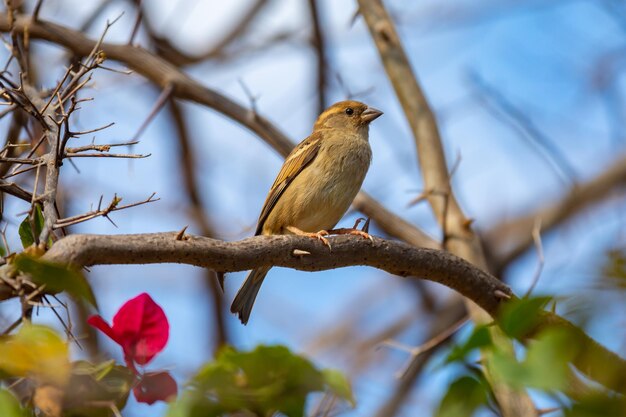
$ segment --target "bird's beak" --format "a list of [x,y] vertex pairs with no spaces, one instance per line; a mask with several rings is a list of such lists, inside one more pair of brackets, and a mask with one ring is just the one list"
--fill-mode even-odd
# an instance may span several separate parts
[[374,108],[370,107],[369,107],[361,114],[361,118],[363,122],[368,123],[372,122],[374,120],[379,117],[383,114],[383,112]]

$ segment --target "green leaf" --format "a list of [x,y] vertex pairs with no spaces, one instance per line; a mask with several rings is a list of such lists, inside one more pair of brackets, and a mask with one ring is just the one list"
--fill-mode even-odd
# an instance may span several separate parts
[[114,360],[95,365],[85,361],[78,361],[72,364],[72,372],[66,392],[73,393],[66,398],[64,406],[66,415],[99,417],[111,416],[109,404],[115,404],[118,409],[123,409],[126,403],[134,382],[135,377],[129,369],[119,365],[115,365]]
[[26,417],[26,413],[12,393],[7,390],[1,389],[0,392],[0,416],[5,417]]
[[347,378],[340,371],[332,369],[324,369],[322,372],[325,384],[332,393],[338,397],[345,400],[349,402],[353,408],[357,405],[356,404],[350,384]]
[[26,248],[32,245],[36,241],[35,237],[40,235],[43,229],[45,222],[45,220],[42,212],[40,207],[37,203],[34,207],[33,224],[34,222],[34,234],[31,226],[30,215],[27,215],[20,225],[18,231],[23,247]]
[[528,298],[516,299],[505,303],[498,315],[498,321],[503,331],[510,337],[520,339],[539,323],[540,317],[544,310],[544,308],[551,299],[550,297],[537,297],[535,298]]
[[228,347],[220,351],[215,361],[204,366],[191,382],[190,386],[168,410],[168,417],[191,417],[208,415],[215,416],[243,411],[247,411],[260,416],[270,416],[277,412],[289,417],[303,417],[307,394],[328,389],[338,396],[353,402],[352,394],[347,380],[336,371],[320,371],[308,360],[291,352],[284,346],[260,346],[249,352],[240,352]]
[[567,417],[594,417],[617,416],[626,416],[626,400],[621,396],[613,396],[596,393],[582,399],[578,402],[572,405],[569,409],[565,409],[564,416]]
[[454,346],[446,359],[445,363],[449,363],[459,361],[463,361],[471,351],[488,346],[492,344],[492,339],[487,326],[477,326],[464,344]]
[[486,404],[487,400],[487,392],[481,382],[473,378],[467,376],[463,376],[452,383],[442,401],[435,415],[437,417],[456,417],[461,416],[470,417],[482,405]]
[[34,282],[39,285],[45,285],[47,291],[54,292],[60,292],[65,291],[76,298],[85,300],[97,308],[95,297],[89,284],[82,273],[70,267],[45,261],[23,253],[16,256],[13,263],[17,269],[24,273],[29,274]]
[[566,330],[562,328],[551,328],[544,331],[534,340],[528,346],[525,360],[520,363],[513,356],[498,352],[494,353],[492,365],[492,371],[513,387],[520,389],[528,387],[551,391],[563,390],[567,387],[569,372],[569,363],[577,354],[577,344],[574,337]]

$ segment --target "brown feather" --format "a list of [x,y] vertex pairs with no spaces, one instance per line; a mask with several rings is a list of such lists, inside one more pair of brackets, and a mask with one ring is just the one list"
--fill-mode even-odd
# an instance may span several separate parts
[[275,181],[270,190],[266,199],[259,218],[255,235],[261,235],[265,221],[283,193],[292,182],[315,158],[319,152],[321,136],[319,133],[314,133],[292,150],[286,159]]

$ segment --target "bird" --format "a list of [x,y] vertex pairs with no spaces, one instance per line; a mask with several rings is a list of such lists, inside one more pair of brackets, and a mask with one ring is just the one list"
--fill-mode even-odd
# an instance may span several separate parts
[[[384,113],[359,101],[348,100],[335,103],[321,113],[314,124],[312,133],[295,147],[285,160],[267,196],[259,217],[255,235],[295,234],[317,239],[330,248],[330,244],[326,238],[330,234],[355,234],[371,239],[367,233],[351,228],[332,230],[348,209],[360,189],[371,163],[372,154],[369,142],[369,124]],[[231,306],[231,312],[237,314],[242,324],[246,325],[259,290],[270,267],[260,267],[251,271],[236,295]]]

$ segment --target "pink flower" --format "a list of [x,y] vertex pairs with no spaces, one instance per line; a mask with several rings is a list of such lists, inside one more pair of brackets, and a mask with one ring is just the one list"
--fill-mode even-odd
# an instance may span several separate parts
[[165,347],[169,336],[169,324],[166,316],[161,307],[155,303],[148,294],[144,293],[126,302],[118,311],[113,318],[113,326],[109,325],[100,315],[90,316],[87,321],[90,325],[101,331],[122,347],[126,364],[138,376],[138,383],[133,390],[137,401],[151,404],[158,400],[165,401],[175,396],[177,392],[176,381],[166,372],[158,372],[141,374],[137,369],[136,365],[146,365]]

